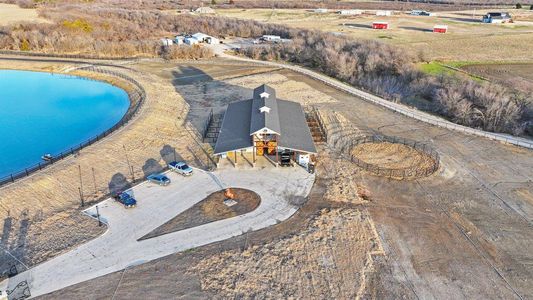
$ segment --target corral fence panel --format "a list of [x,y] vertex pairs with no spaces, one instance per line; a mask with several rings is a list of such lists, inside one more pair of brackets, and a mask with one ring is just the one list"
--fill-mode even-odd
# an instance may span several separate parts
[[[379,176],[402,180],[405,179],[413,179],[426,177],[437,171],[440,165],[440,157],[437,151],[426,144],[404,138],[376,135],[365,136],[355,139],[351,142],[349,154],[351,163],[352,162],[361,168],[369,172]],[[412,148],[429,156],[434,162],[431,166],[423,167],[393,168],[388,168],[366,162],[353,155],[351,151],[359,145],[367,143],[381,143],[383,142],[387,142],[395,144],[401,144]]]

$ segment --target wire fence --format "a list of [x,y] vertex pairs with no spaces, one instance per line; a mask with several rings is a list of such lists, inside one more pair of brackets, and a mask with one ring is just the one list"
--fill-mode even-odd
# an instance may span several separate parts
[[377,143],[388,142],[398,144],[402,144],[413,148],[418,151],[426,154],[435,162],[429,166],[416,166],[405,168],[387,168],[374,164],[367,163],[350,153],[350,161],[367,171],[379,176],[387,177],[401,180],[406,179],[415,179],[429,176],[439,169],[440,161],[440,157],[437,151],[425,144],[418,142],[402,138],[385,136],[374,135],[372,136],[367,136],[352,140],[350,151],[358,145],[366,143]]
[[134,89],[127,91],[130,102],[130,107],[126,113],[119,122],[109,129],[104,132],[59,153],[52,155],[49,160],[38,163],[21,170],[0,178],[0,187],[14,182],[17,180],[28,176],[47,167],[56,162],[61,160],[102,139],[123,126],[135,116],[146,99],[146,93],[142,85],[132,78],[124,74],[114,71],[98,67],[90,66],[79,68],[79,69],[108,75],[120,78],[132,84]]

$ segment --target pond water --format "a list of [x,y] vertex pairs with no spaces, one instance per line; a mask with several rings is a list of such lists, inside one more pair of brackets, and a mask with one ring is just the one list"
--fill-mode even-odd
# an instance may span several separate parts
[[39,72],[0,70],[0,179],[14,172],[20,171],[42,161],[41,157],[48,153],[55,155],[79,144],[107,130],[120,121],[127,111],[130,104],[127,93],[123,90],[107,83],[71,76]]

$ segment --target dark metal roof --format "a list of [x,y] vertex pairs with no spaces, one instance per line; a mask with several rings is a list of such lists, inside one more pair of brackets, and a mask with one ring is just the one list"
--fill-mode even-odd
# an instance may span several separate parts
[[[253,96],[253,101],[251,113],[250,135],[264,128],[267,128],[279,134],[281,129],[279,120],[278,109],[276,98],[276,93],[274,89],[266,85],[263,85],[259,87],[254,89]],[[269,112],[260,112],[260,108],[265,107],[265,106],[269,108]],[[269,97],[261,97],[262,93],[267,93]]]
[[282,130],[278,144],[279,147],[311,153],[317,153],[311,133],[306,120],[305,114],[300,104],[295,102],[281,100],[277,100],[279,111],[279,119]]
[[[224,117],[219,135],[214,150],[214,154],[221,154],[230,151],[239,150],[253,146],[251,134],[266,127],[280,134],[280,138],[278,142],[279,147],[293,150],[311,153],[317,153],[312,136],[308,127],[306,118],[300,103],[282,100],[277,100],[275,96],[275,90],[265,85],[262,85],[254,90],[254,98],[249,100],[240,101],[229,104]],[[270,108],[270,112],[266,113],[259,112],[259,108],[265,105]],[[261,98],[260,94],[267,91],[269,98]]]
[[214,151],[215,154],[218,154],[230,151],[237,150],[253,146],[249,132],[250,124],[250,115],[252,104],[252,100],[243,100],[245,101],[240,101],[229,104],[225,113],[221,128],[217,140]]

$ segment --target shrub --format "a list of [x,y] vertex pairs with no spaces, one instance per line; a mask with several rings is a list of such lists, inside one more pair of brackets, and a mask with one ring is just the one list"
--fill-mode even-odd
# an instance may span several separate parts
[[21,42],[20,46],[20,50],[23,51],[29,51],[30,49],[30,45],[28,40],[27,39],[23,39]]
[[515,9],[522,9],[522,5],[519,3],[517,3],[515,7],[517,8]]
[[92,25],[85,20],[83,19],[77,19],[72,21],[66,20],[62,22],[63,26],[70,29],[76,29],[81,30],[87,33],[89,33],[93,31],[93,29]]

